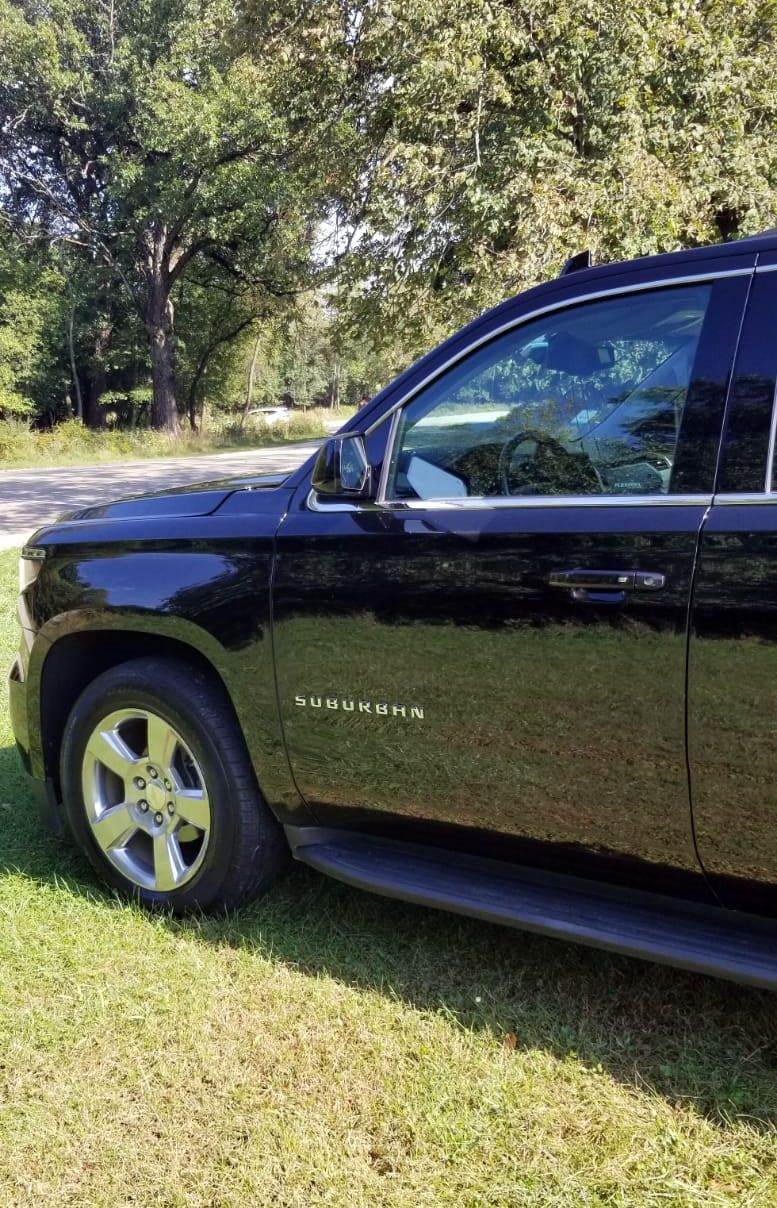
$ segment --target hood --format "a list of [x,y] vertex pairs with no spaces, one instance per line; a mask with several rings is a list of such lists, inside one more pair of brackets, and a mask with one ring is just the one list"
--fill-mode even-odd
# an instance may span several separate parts
[[227,498],[237,491],[271,490],[282,486],[289,474],[245,476],[168,488],[160,491],[123,498],[106,504],[97,505],[65,513],[58,518],[58,522],[111,519],[139,519],[161,517],[191,517],[207,515],[217,510]]

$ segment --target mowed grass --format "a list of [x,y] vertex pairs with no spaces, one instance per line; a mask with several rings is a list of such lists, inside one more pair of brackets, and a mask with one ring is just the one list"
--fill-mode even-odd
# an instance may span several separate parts
[[[777,998],[768,994],[359,894],[299,868],[267,899],[228,918],[177,920],[145,914],[98,887],[78,856],[39,825],[14,751],[3,703],[0,763],[0,1204],[176,1208],[347,1206],[351,1208],[463,1208],[772,1205],[777,1199]],[[0,647],[6,664],[15,646],[15,556],[0,556]]]

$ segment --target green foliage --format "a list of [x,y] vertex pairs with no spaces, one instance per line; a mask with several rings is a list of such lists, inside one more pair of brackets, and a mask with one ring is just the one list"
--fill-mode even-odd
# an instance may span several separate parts
[[7,243],[0,243],[0,418],[17,417],[34,414],[37,394],[40,403],[48,402],[45,379],[48,372],[53,381],[49,384],[62,387],[62,375],[54,344],[62,335],[59,322],[59,310],[64,284],[61,277],[52,266],[35,258],[25,257]]
[[327,435],[326,421],[344,423],[351,412],[314,408],[305,413],[294,414],[289,423],[269,425],[254,417],[243,427],[237,420],[220,417],[208,421],[203,429],[194,432],[185,429],[174,435],[147,428],[130,429],[113,424],[100,430],[90,429],[72,418],[40,430],[32,430],[23,418],[7,418],[0,425],[0,466],[4,468],[73,465],[86,467],[94,463],[151,458],[195,456],[225,451],[313,439]]
[[[76,412],[80,392],[87,424],[175,424],[175,407],[198,423],[203,408],[237,413],[244,405],[257,337],[253,402],[355,403],[452,330],[500,299],[556,273],[568,254],[587,246],[599,262],[731,238],[773,225],[777,211],[776,0],[658,0],[628,5],[611,0],[392,0],[381,4],[240,0],[115,0],[0,0],[0,219],[15,230],[14,269],[0,274],[0,405],[2,412],[57,419]],[[27,246],[49,244],[32,271]]]
[[156,0],[102,5],[90,0],[54,0],[43,8],[34,1],[0,0],[0,167],[5,187],[3,206],[18,228],[79,248],[92,273],[95,294],[93,370],[100,378],[116,315],[115,289],[122,287],[148,338],[154,391],[152,417],[155,426],[176,427],[174,291],[187,274],[234,281],[254,309],[293,292],[309,279],[311,235],[320,210],[320,187],[306,140],[296,138],[284,101],[305,83],[305,70],[296,57],[277,53],[296,39],[285,9],[261,10],[251,21],[251,54],[237,31],[235,8],[225,0]]
[[341,245],[350,237],[356,250],[342,262],[348,286],[347,313],[352,325],[400,333],[415,353],[486,307],[557,272],[566,256],[588,246],[598,261],[671,250],[754,232],[774,224],[777,207],[777,90],[774,73],[777,8],[772,0],[663,0],[625,5],[614,0],[529,0],[518,7],[507,0],[397,0],[389,5],[365,6],[355,56],[358,63],[360,168],[355,204],[345,187],[339,211]]

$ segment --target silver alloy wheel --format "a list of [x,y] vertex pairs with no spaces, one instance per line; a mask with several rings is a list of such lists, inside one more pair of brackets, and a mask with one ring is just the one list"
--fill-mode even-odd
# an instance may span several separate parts
[[203,773],[185,741],[170,723],[151,711],[125,708],[108,714],[95,727],[86,745],[82,766],[82,790],[88,820],[99,849],[124,877],[147,890],[166,892],[178,889],[190,881],[202,864],[210,837],[211,815],[207,789]]

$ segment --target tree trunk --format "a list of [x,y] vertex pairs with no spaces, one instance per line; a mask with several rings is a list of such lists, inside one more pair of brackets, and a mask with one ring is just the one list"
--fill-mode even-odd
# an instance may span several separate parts
[[89,376],[86,381],[83,403],[83,420],[86,426],[93,429],[97,429],[103,427],[104,416],[100,408],[99,400],[106,387],[106,374],[102,369],[96,368]]
[[262,335],[261,330],[255,339],[249,371],[246,398],[240,425],[241,429],[244,427],[250,410],[253,396],[255,369],[259,351]]
[[79,422],[83,422],[84,414],[82,392],[77,367],[75,351],[74,334],[74,311],[75,307],[72,301],[69,309],[68,328],[68,343],[71,368],[76,396],[76,417]]
[[330,390],[330,409],[334,409],[339,406],[340,370],[341,368],[339,359],[336,359],[333,366],[333,375]]
[[153,390],[152,413],[152,427],[175,435],[178,430],[178,415],[176,399],[175,349],[176,343],[173,327],[171,300],[167,297],[162,308],[154,306],[147,321],[151,352],[151,365]]
[[194,382],[189,392],[187,409],[190,431],[197,432],[196,403],[196,385]]
[[100,428],[104,426],[104,414],[100,407],[100,398],[107,388],[107,374],[105,368],[105,357],[111,343],[113,327],[107,318],[97,328],[94,339],[93,355],[90,359],[90,369],[86,381],[83,402],[83,422],[90,428]]
[[202,360],[196,368],[189,387],[186,409],[187,410],[190,429],[194,432],[197,428],[196,408],[197,406],[197,393],[199,384],[204,368]]
[[152,427],[173,434],[178,433],[178,415],[176,399],[176,368],[175,363],[176,339],[174,331],[174,312],[170,294],[171,283],[165,245],[167,232],[163,225],[158,223],[145,234],[146,268],[146,305],[145,322],[150,348],[153,393],[152,410]]
[[71,369],[76,397],[76,417],[79,422],[84,422],[84,408],[82,390],[78,372],[75,346],[74,329],[76,305],[70,275],[66,270],[65,263],[64,244],[60,241],[59,250],[60,270],[65,280],[69,302],[68,323],[68,346]]

